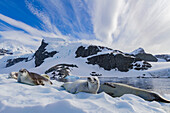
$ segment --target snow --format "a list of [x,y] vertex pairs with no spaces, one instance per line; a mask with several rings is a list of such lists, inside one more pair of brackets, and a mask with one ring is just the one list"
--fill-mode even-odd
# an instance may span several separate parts
[[[7,74],[2,74],[4,75],[0,75],[0,86],[1,90],[0,97],[0,113],[53,113],[57,113],[55,112],[62,113],[94,113],[99,112],[104,113],[102,112],[109,113],[135,113],[133,112],[140,113],[146,112],[153,113],[166,113],[170,112],[170,104],[162,103],[154,102],[156,101],[150,102],[146,101],[141,98],[134,95],[128,94],[125,95],[121,97],[113,98],[103,92],[99,94],[95,94],[83,93],[83,92],[76,94],[71,94],[67,92],[60,87],[62,84],[61,82],[53,81],[51,82],[55,83],[51,86],[30,86],[25,84],[17,83],[16,80],[12,79],[7,79]],[[170,99],[170,95],[168,94],[163,96],[166,97],[164,98]]]
[[[4,39],[0,38],[0,48],[6,49],[11,51],[9,52],[11,52],[16,55],[22,55],[31,53],[35,52],[35,51],[38,47],[39,44],[40,46],[40,42],[36,42],[36,46],[34,45],[28,45],[20,42],[18,38],[18,40],[6,39]],[[27,42],[26,39],[25,41]],[[34,42],[33,40],[32,43]]]

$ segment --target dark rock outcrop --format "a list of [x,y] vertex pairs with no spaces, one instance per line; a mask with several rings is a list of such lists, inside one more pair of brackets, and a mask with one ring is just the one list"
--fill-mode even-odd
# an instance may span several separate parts
[[93,76],[101,76],[103,75],[95,72],[91,72],[90,75]]
[[46,71],[45,70],[45,74],[55,71],[57,71],[63,68],[71,68],[75,67],[78,68],[78,66],[77,65],[69,64],[58,64],[50,68]]
[[101,54],[103,55],[99,55],[92,57],[88,58],[87,60],[88,60],[87,64],[91,64],[96,65],[96,64],[100,66],[101,67],[102,67],[106,70],[110,70],[116,68],[115,57],[113,54]]
[[170,60],[170,55],[166,54],[161,54],[163,55],[155,55],[156,58],[163,59],[167,61],[168,63]]
[[55,51],[49,52],[45,50],[47,49],[45,49],[48,44],[49,43],[45,43],[43,39],[41,45],[35,53],[34,55],[35,59],[35,67],[37,67],[41,65],[44,61],[46,58],[52,57],[57,53],[59,52]]
[[[109,54],[104,54],[91,57],[87,59],[89,61],[86,63],[94,65],[98,65],[106,70],[118,69],[119,71],[126,72],[133,68],[137,70],[145,70],[151,67],[151,65],[149,63],[145,62],[145,63],[140,59],[130,56],[122,54],[118,54],[114,55],[113,53],[107,53]],[[139,64],[138,61],[142,62],[142,65]]]
[[54,75],[50,78],[53,79],[54,79],[64,82],[66,82],[66,79],[63,78],[67,78],[65,77],[70,76],[71,68],[75,67],[78,68],[78,66],[77,65],[69,64],[58,64],[54,66],[49,69],[44,73],[46,74],[52,72],[51,74]]
[[77,51],[74,53],[76,54],[76,58],[81,57],[86,57],[97,54],[99,52],[100,52],[104,49],[112,50],[112,49],[105,47],[99,46],[91,45],[87,47],[87,48],[82,46],[78,47]]
[[140,53],[136,55],[135,56],[135,57],[145,61],[153,62],[157,62],[158,60],[156,57],[151,54],[145,53]]
[[157,62],[158,60],[156,57],[151,54],[145,52],[143,48],[139,48],[130,53],[131,56],[135,56],[135,57],[145,61],[153,62]]
[[8,50],[4,49],[0,49],[0,55],[4,55],[7,54],[12,55],[13,53]]
[[[141,61],[141,63],[137,63],[137,62],[132,66],[136,66],[133,68],[136,70],[147,70],[147,69],[152,67],[152,65],[145,61]],[[141,64],[142,62],[142,66]]]
[[16,58],[14,59],[8,59],[7,62],[6,67],[9,67],[16,64],[17,63],[24,61],[27,62],[28,60],[28,58]]

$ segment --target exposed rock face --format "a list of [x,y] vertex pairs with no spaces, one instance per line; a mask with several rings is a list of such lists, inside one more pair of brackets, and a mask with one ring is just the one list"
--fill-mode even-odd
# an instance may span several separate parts
[[[149,63],[145,61],[141,61],[141,63],[139,62],[134,63],[133,66],[135,70],[147,70],[147,69],[152,67],[150,63],[149,65]],[[142,66],[141,64],[142,62]]]
[[[130,56],[122,54],[118,54],[114,55],[113,53],[107,53],[109,54],[96,55],[98,56],[91,57],[87,59],[89,61],[86,63],[91,64],[96,65],[96,64],[108,71],[112,69],[118,69],[119,71],[126,72],[133,68],[137,70],[145,70],[151,67],[151,65],[149,63],[145,62],[145,63],[140,59]],[[142,65],[141,65],[138,63],[136,62],[138,61],[142,62]]]
[[160,55],[155,55],[156,58],[158,58],[166,60],[168,63],[170,60],[170,55],[164,54]]
[[96,64],[100,66],[101,67],[102,67],[106,70],[110,70],[116,68],[115,57],[113,54],[103,54],[101,55],[96,56],[92,57],[91,57],[87,59],[89,61],[86,63],[91,64],[96,65]]
[[105,49],[112,50],[112,49],[104,47],[91,45],[89,46],[88,46],[87,50],[86,47],[80,46],[75,53],[76,54],[76,58],[81,57],[86,57],[97,54],[97,53],[102,51],[102,49]]
[[[84,48],[86,47],[81,46],[77,49],[76,54],[76,58],[79,57],[84,57],[82,58],[89,57],[87,59],[88,61],[86,62],[87,64],[98,65],[106,70],[118,69],[119,71],[126,72],[130,70],[130,69],[141,70],[146,70],[152,66],[147,62],[146,61],[158,61],[157,60],[153,55],[153,58],[151,54],[146,54],[144,50],[141,48],[138,49],[133,52],[135,54],[125,54],[122,52],[118,50],[113,50],[108,48],[97,46],[92,46],[91,44],[91,46]],[[106,50],[105,52],[107,53],[103,54],[97,55],[98,52],[102,52],[104,49],[109,50],[111,50],[107,52]],[[95,54],[97,56],[88,57]],[[147,60],[145,61],[142,60]]]
[[8,50],[2,49],[0,49],[0,55],[3,55],[7,54],[12,55],[13,53]]
[[45,74],[50,73],[54,76],[51,77],[51,79],[55,79],[59,81],[65,82],[68,80],[64,79],[68,76],[70,76],[71,68],[75,67],[78,68],[78,66],[77,65],[69,64],[58,64],[48,69],[45,73]]
[[16,64],[17,63],[24,61],[27,62],[28,60],[28,58],[17,58],[15,59],[8,59],[7,62],[6,67],[9,67]]
[[130,55],[135,56],[135,57],[145,61],[153,62],[157,62],[158,60],[156,57],[151,54],[146,53],[143,48],[139,48],[130,53]]
[[74,67],[78,68],[78,66],[77,65],[69,64],[58,64],[50,68],[46,71],[45,70],[45,74],[49,73],[53,71],[57,71],[63,68],[63,69],[66,68]]
[[43,39],[41,45],[35,53],[34,55],[35,57],[35,67],[37,67],[41,65],[44,61],[44,59],[51,57],[52,57],[57,53],[59,52],[55,51],[49,52],[45,50],[47,49],[45,49],[48,44],[49,43],[45,43]]
[[154,56],[151,54],[144,53],[140,53],[136,55],[135,56],[135,57],[145,61],[156,62],[159,60]]

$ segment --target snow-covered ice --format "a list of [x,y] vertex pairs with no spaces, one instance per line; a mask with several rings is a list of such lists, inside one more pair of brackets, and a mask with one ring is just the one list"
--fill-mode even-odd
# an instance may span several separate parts
[[[106,94],[107,93],[93,94],[85,93],[71,94],[67,92],[60,87],[62,84],[61,82],[53,81],[51,82],[55,83],[51,86],[30,86],[25,84],[17,83],[17,81],[13,79],[8,79],[6,74],[2,74],[4,75],[0,75],[0,113],[86,113],[140,113],[166,113],[170,112],[170,104],[162,103],[154,102],[156,101],[150,102],[146,101],[141,98],[134,95],[128,94],[125,95],[121,97],[113,98]],[[170,95],[168,94],[163,96],[166,97],[164,98],[170,99]]]

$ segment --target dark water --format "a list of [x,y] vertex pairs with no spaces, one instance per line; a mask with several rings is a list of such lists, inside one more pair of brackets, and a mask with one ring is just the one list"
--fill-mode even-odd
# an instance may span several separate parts
[[161,94],[170,94],[170,78],[139,78],[129,77],[123,78],[107,77],[100,77],[99,80],[100,78],[101,83],[106,82],[111,82],[122,83],[130,85],[136,87],[148,90],[157,92]]

